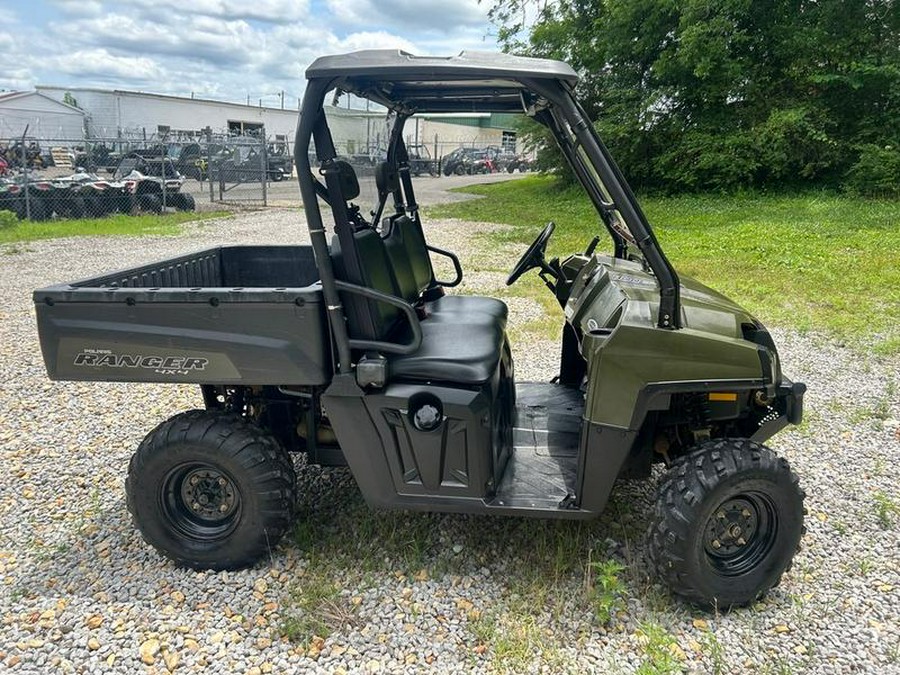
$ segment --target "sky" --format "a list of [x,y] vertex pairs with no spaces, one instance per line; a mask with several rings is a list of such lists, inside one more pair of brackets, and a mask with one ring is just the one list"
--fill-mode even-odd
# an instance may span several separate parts
[[467,0],[0,0],[0,90],[29,90],[37,84],[71,87],[84,86],[125,89],[235,101],[250,101],[275,107],[281,104],[277,94],[285,90],[285,107],[295,107],[304,87],[303,71],[317,56],[369,48],[400,48],[417,54],[450,55],[465,49],[496,50],[496,45],[487,16],[488,3]]

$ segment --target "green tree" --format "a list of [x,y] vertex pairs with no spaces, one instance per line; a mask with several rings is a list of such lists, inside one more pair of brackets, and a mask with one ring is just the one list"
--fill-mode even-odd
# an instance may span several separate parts
[[[627,176],[636,186],[680,190],[718,190],[744,187],[849,186],[859,191],[900,192],[900,177],[893,173],[900,162],[900,5],[892,0],[674,0],[559,0],[545,5],[526,0],[496,0],[490,15],[501,27],[497,34],[505,50],[568,60],[583,76],[579,94]],[[527,17],[536,17],[526,29]]]

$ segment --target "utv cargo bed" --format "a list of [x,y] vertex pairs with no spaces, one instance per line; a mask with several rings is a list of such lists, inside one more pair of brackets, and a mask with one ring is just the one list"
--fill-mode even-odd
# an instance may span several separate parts
[[34,295],[40,340],[46,366],[51,379],[255,385],[272,384],[322,385],[332,377],[330,341],[316,266],[310,246],[223,246],[90,279],[35,290]]

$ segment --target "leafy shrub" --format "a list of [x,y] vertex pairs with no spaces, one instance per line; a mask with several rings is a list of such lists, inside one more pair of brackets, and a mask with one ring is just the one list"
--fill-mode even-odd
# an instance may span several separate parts
[[18,223],[18,219],[14,213],[10,211],[0,210],[0,230],[9,228],[13,227]]
[[890,146],[880,146],[873,144],[867,144],[860,147],[858,160],[847,173],[844,187],[851,193],[866,195],[889,196],[900,196],[900,149]]

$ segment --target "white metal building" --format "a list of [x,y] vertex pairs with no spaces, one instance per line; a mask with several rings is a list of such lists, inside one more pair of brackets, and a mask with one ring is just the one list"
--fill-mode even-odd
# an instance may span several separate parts
[[66,138],[81,139],[84,132],[85,112],[41,92],[9,92],[0,94],[0,139],[9,139],[19,137],[27,131],[28,136],[42,138]]
[[[0,94],[0,139],[20,136],[28,124],[29,136],[55,141],[59,145],[77,144],[85,137],[102,138],[152,139],[166,133],[170,138],[197,137],[208,127],[214,133],[243,133],[264,127],[270,140],[293,142],[298,114],[296,110],[130,91],[79,87],[39,86],[36,91]],[[470,114],[417,116],[407,124],[406,135],[408,144],[425,144],[433,156],[439,157],[460,146],[481,147],[488,145],[515,148],[515,133],[508,115]],[[385,111],[327,107],[326,112],[339,153],[353,154],[369,152],[386,145]]]
[[147,137],[163,132],[176,135],[196,135],[207,126],[215,133],[227,132],[238,133],[265,127],[267,135],[271,137],[283,136],[285,140],[293,140],[298,114],[296,110],[249,105],[218,101],[121,90],[108,90],[92,88],[44,86],[38,85],[37,93],[61,102],[69,94],[84,113],[89,134],[94,137],[113,138],[122,136]]

